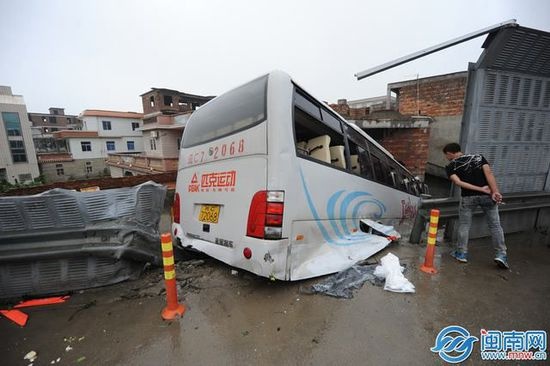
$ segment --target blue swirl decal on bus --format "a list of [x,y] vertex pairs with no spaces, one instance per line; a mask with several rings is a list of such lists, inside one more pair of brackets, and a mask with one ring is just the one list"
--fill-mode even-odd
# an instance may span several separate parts
[[[381,218],[386,211],[385,205],[379,200],[373,197],[371,193],[364,191],[351,191],[341,190],[334,193],[328,198],[326,209],[327,219],[334,235],[330,234],[328,229],[323,222],[315,206],[313,199],[305,181],[303,173],[300,168],[300,175],[308,206],[315,221],[325,241],[332,245],[343,246],[357,244],[365,240],[365,234],[354,234],[350,229],[347,222],[350,218],[358,218],[359,210],[365,206],[370,205],[374,207],[375,211],[370,218],[376,220]],[[338,202],[342,196],[341,202],[338,208]],[[351,211],[351,215],[347,213]]]

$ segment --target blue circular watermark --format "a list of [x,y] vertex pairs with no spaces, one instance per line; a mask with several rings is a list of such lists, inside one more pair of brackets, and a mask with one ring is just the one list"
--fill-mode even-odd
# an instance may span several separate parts
[[467,359],[471,354],[474,344],[478,339],[477,337],[473,336],[463,327],[455,325],[451,325],[446,327],[440,331],[436,338],[434,347],[430,349],[433,353],[438,353],[443,360],[449,363],[460,363]]

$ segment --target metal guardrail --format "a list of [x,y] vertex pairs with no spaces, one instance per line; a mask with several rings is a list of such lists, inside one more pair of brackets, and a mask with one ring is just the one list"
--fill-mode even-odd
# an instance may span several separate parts
[[80,192],[58,189],[51,190],[37,195],[0,197],[0,298],[4,298],[62,292],[116,283],[134,276],[143,266],[143,262],[161,263],[158,226],[163,209],[166,187],[152,182],[147,182],[135,187],[104,190],[93,192]]
[[[440,209],[440,220],[458,219],[458,208],[460,199],[455,197],[448,197],[450,198],[432,199],[423,200],[419,209],[411,232],[409,242],[417,244],[420,242],[423,233],[429,218],[429,213],[431,209]],[[506,212],[519,211],[536,210],[546,208],[550,208],[550,192],[530,192],[526,193],[512,193],[503,195],[503,201],[505,204],[499,205],[499,212],[503,213]],[[473,215],[480,215],[484,212],[479,208],[474,211]]]

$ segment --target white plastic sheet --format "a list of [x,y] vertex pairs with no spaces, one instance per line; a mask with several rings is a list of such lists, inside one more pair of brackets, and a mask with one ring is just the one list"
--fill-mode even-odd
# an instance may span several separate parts
[[380,260],[381,264],[375,268],[374,275],[385,280],[384,290],[402,293],[415,293],[415,286],[403,275],[404,268],[400,265],[398,257],[391,253],[389,253]]

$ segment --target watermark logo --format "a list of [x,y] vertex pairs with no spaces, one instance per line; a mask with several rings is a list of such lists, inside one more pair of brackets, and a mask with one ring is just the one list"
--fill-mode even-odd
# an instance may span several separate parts
[[446,327],[440,331],[436,338],[434,347],[430,349],[433,352],[439,354],[440,358],[449,363],[459,363],[464,361],[471,355],[474,344],[478,339],[477,337],[473,336],[463,327],[455,325],[451,325]]
[[481,343],[481,360],[547,360],[547,355],[546,351],[547,347],[547,334],[545,330],[511,331],[490,330],[480,329]]

